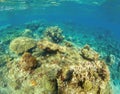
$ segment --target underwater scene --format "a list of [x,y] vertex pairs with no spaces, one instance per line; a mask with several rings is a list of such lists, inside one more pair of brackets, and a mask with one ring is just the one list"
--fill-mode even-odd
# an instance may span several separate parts
[[120,94],[120,0],[0,0],[0,94]]

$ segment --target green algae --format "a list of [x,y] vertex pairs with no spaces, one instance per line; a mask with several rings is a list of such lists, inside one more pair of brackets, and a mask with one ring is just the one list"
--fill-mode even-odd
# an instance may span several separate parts
[[92,82],[88,80],[86,80],[83,85],[83,87],[86,91],[90,91],[88,90],[92,89]]

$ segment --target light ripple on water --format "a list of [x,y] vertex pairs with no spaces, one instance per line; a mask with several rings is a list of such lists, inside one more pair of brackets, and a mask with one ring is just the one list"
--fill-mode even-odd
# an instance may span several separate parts
[[32,7],[33,8],[40,8],[54,6],[58,6],[63,3],[68,2],[75,2],[79,4],[95,5],[99,5],[97,6],[101,5],[106,1],[108,0],[0,0],[0,11],[9,10],[19,10],[28,9]]

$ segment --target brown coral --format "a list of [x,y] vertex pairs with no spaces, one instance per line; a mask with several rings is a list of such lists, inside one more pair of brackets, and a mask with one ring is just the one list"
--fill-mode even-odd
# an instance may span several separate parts
[[26,52],[22,55],[22,57],[19,63],[21,68],[22,69],[26,71],[29,71],[35,68],[36,68],[37,64],[37,62],[36,58],[31,55],[30,53]]

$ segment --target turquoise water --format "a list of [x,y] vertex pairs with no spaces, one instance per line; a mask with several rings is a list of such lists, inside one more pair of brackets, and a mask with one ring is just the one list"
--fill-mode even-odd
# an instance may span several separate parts
[[[7,81],[1,78],[6,76],[5,75],[3,70],[7,71],[4,66],[6,66],[7,61],[4,61],[3,55],[9,54],[9,45],[11,41],[15,38],[20,36],[24,36],[31,37],[37,40],[41,39],[42,32],[44,31],[46,27],[51,26],[58,26],[65,32],[63,32],[67,40],[68,40],[74,43],[77,47],[81,47],[85,45],[85,44],[89,44],[93,49],[100,53],[100,57],[105,60],[107,65],[108,65],[110,72],[110,76],[111,80],[110,81],[113,93],[114,94],[120,94],[120,41],[120,0],[0,0],[0,60],[0,78],[0,94],[11,94],[7,89]],[[24,35],[23,32],[26,28],[32,30],[32,34],[30,34]],[[109,64],[110,58],[111,57],[113,61],[112,64]]]

